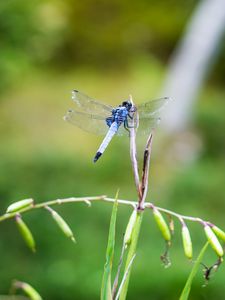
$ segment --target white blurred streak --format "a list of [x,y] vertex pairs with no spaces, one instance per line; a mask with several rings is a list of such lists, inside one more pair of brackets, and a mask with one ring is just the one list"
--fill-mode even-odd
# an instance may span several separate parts
[[186,32],[172,58],[164,85],[163,90],[163,94],[173,98],[174,101],[168,106],[164,115],[162,124],[167,132],[181,131],[186,128],[191,117],[192,107],[203,82],[203,80],[212,61],[215,56],[224,33],[225,25],[225,0],[202,0],[196,10],[187,27]]

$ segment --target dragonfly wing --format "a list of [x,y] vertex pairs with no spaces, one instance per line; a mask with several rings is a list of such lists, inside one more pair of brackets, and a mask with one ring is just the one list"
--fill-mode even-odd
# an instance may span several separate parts
[[156,128],[160,122],[160,118],[158,117],[152,116],[154,117],[143,117],[139,119],[139,125],[137,129],[137,135],[149,135],[152,131],[152,130]]
[[113,107],[109,105],[104,104],[93,99],[77,90],[73,90],[72,93],[72,100],[73,100],[75,104],[77,109],[80,111],[86,112],[87,113],[94,114],[105,117],[107,117],[112,114],[111,113],[113,109]]
[[[134,119],[134,123],[128,120],[128,125],[135,128],[137,132],[137,136],[143,135],[141,136],[148,135],[149,135],[153,129],[157,127],[160,122],[160,118],[158,117],[142,117],[138,123],[137,119]],[[121,125],[117,132],[117,136],[129,136],[129,130],[127,130],[125,129],[123,124],[121,124]],[[138,124],[140,125],[137,125]]]
[[118,136],[129,136],[129,131],[125,129],[124,125],[122,124],[121,124],[116,134]]
[[[169,101],[169,98],[162,98],[154,100],[142,104],[137,107],[137,109],[133,114],[133,118],[131,119],[128,115],[127,120],[127,126],[130,128],[134,127],[137,131],[137,135],[149,135],[153,129],[157,127],[160,122],[159,113]],[[116,134],[120,136],[129,135],[129,131],[125,129],[123,123]]]
[[139,114],[140,120],[142,117],[151,116],[157,116],[162,109],[166,106],[171,99],[168,97],[164,97],[162,98],[161,98],[149,101],[144,103],[137,106],[137,109]]
[[108,126],[107,125],[104,117],[88,113],[80,112],[72,110],[69,110],[64,117],[64,121],[65,120],[82,129],[88,132],[99,135],[104,135],[106,134],[108,130]]

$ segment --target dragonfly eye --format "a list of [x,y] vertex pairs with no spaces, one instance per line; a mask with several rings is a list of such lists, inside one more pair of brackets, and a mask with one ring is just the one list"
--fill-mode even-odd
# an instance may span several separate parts
[[132,105],[129,101],[124,101],[122,104],[122,106],[127,108],[128,111],[131,109]]

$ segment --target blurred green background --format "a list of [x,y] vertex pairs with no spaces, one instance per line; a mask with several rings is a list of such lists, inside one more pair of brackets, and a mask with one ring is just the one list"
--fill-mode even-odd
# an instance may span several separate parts
[[[120,188],[120,198],[136,200],[135,191],[129,158],[129,140],[115,139],[100,161],[94,165],[91,161],[102,138],[90,135],[64,122],[62,117],[71,104],[71,90],[76,88],[93,97],[112,104],[117,104],[131,93],[137,103],[154,98],[160,89],[165,76],[169,59],[198,1],[156,0],[123,1],[89,0],[41,1],[9,0],[0,2],[0,128],[1,136],[0,159],[0,207],[2,215],[10,202],[31,197],[38,202],[73,196],[91,196],[104,194],[113,197]],[[0,223],[0,269],[0,294],[8,294],[12,279],[26,281],[35,287],[45,299],[55,300],[88,299],[99,299],[110,215],[112,206],[106,203],[94,203],[90,209],[83,204],[70,204],[55,208],[72,226],[77,242],[75,246],[60,233],[46,210],[40,210],[24,215],[24,219],[31,229],[37,242],[37,251],[34,255],[27,250],[12,220]],[[188,215],[198,216],[211,221],[224,228],[225,192],[225,141],[224,137],[225,123],[224,80],[225,70],[224,51],[220,54],[206,81],[193,111],[192,133],[201,147],[194,159],[185,162],[174,157],[172,144],[175,136],[165,137],[160,127],[155,137],[151,167],[149,200],[160,206]],[[178,299],[192,265],[185,259],[182,248],[179,223],[175,223],[174,243],[170,253],[172,268],[164,269],[159,258],[164,250],[164,244],[150,213],[146,211],[136,259],[130,284],[128,299]],[[223,299],[225,291],[224,280],[225,270],[223,265],[207,286],[203,289],[204,279],[200,271],[194,282],[191,299]],[[131,211],[125,207],[119,208],[115,262],[118,261],[123,234]],[[202,228],[196,224],[190,224],[196,257],[205,240]],[[217,260],[210,248],[204,262],[209,265]],[[144,143],[142,139],[138,143],[139,158],[141,158]]]

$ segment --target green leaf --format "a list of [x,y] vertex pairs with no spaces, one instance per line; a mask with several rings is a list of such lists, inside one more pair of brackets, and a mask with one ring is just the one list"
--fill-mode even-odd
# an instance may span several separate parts
[[191,272],[188,278],[183,290],[179,299],[180,300],[186,300],[188,299],[191,288],[192,282],[199,268],[199,267],[204,255],[209,243],[210,242],[207,242],[202,249],[196,261],[195,262]]
[[103,275],[101,293],[101,300],[112,300],[111,281],[111,273],[113,260],[115,241],[115,237],[116,221],[117,213],[118,201],[117,203],[118,196],[118,192],[117,192],[114,203],[111,216],[109,232],[107,249],[106,252],[106,262],[104,267],[104,271]]
[[130,262],[127,268],[124,273],[121,283],[116,296],[115,299],[116,300],[118,300],[124,285],[125,285],[127,279],[127,275],[128,276],[133,263],[134,259],[136,255],[135,253],[134,255],[130,261]]
[[131,263],[133,259],[133,258],[136,254],[137,243],[138,241],[140,231],[143,215],[143,210],[142,212],[138,212],[136,218],[135,223],[133,227],[131,239],[131,242],[129,246],[129,250],[127,256],[125,268],[126,277],[120,292],[119,298],[120,300],[124,300],[126,299],[129,283],[130,276],[131,272]]

